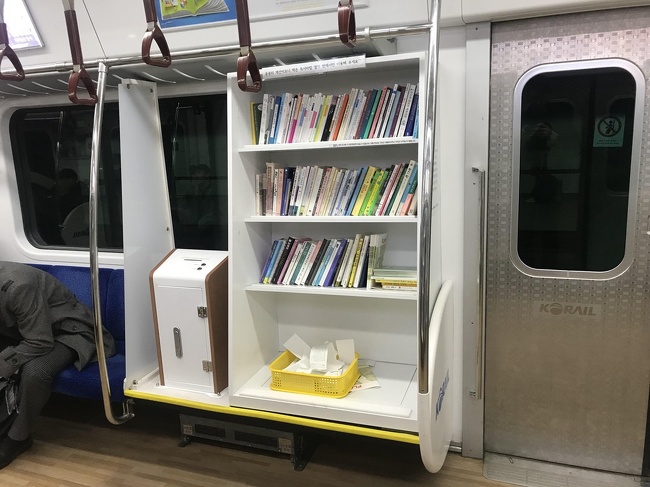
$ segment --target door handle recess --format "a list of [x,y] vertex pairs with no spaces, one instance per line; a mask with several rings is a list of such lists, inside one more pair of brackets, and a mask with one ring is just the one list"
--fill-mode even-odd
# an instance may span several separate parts
[[175,349],[175,353],[178,358],[182,358],[183,354],[182,346],[181,333],[180,329],[178,327],[174,327],[173,329],[174,341]]

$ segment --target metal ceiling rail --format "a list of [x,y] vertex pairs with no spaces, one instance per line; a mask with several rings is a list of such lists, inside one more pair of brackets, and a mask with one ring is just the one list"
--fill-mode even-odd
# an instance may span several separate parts
[[[254,43],[257,54],[264,51],[275,51],[281,48],[301,48],[341,45],[339,33],[332,34],[259,42]],[[431,23],[416,25],[373,29],[367,28],[356,36],[357,48],[363,43],[367,43],[373,40],[394,38],[400,36],[429,34],[431,27]],[[171,53],[175,61],[189,60],[225,56],[238,56],[240,51],[239,43],[216,47],[195,49],[175,52]],[[112,68],[143,64],[142,58],[139,54],[134,56],[118,57],[84,61],[84,66],[87,70],[92,69],[98,69],[100,63]],[[68,72],[74,68],[73,62],[61,62],[30,66],[24,68],[25,75],[48,74],[59,72]]]

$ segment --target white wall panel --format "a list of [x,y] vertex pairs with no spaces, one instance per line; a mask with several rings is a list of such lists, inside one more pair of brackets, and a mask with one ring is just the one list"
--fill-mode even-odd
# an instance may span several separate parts
[[463,229],[464,213],[463,190],[465,146],[465,54],[466,31],[464,27],[442,29],[440,39],[440,50],[438,80],[437,149],[441,180],[442,232],[442,279],[453,281],[453,318],[454,322],[453,341],[453,363],[451,379],[455,385],[450,391],[449,398],[453,400],[455,413],[453,417],[452,441],[462,442],[462,419],[460,414],[462,401],[463,315]]
[[523,1],[519,0],[502,0],[496,1],[474,0],[462,0],[462,18],[467,23],[487,21],[495,21],[527,18],[564,13],[585,11],[609,8],[616,8],[643,5],[647,5],[647,1],[641,0],[530,0]]

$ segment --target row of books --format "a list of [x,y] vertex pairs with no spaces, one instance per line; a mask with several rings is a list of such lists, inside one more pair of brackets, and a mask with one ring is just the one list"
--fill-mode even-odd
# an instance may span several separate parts
[[273,244],[260,278],[260,283],[267,284],[354,288],[374,287],[373,281],[374,269],[382,266],[388,234],[357,234],[352,238],[334,238],[315,241],[309,238],[289,237],[275,240]]
[[251,102],[252,143],[260,145],[269,144],[296,143],[396,137],[417,137],[419,105],[418,84],[395,84],[392,88],[386,85],[382,88],[365,90],[354,88],[348,93],[337,95],[284,93],[277,95],[267,94],[263,95],[263,102]]
[[417,214],[417,197],[418,165],[415,160],[409,162],[394,164],[385,169],[370,165],[355,169],[348,169],[325,166],[310,166],[282,167],[270,162],[266,164],[266,173],[256,175],[256,214],[272,216],[404,216]]

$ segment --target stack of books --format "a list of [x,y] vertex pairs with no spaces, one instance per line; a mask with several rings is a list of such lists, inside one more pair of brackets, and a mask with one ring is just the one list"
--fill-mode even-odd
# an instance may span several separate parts
[[264,94],[262,102],[251,102],[252,144],[278,144],[397,137],[417,137],[418,125],[418,85],[408,83],[367,90],[354,88],[348,93],[336,95],[283,93],[278,95]]
[[270,161],[266,165],[266,173],[256,174],[256,214],[274,216],[411,216],[417,214],[418,163],[412,160],[408,162],[395,164],[385,169],[370,165],[357,169],[317,166],[282,167]]
[[371,276],[372,281],[374,286],[389,290],[406,290],[413,291],[417,289],[417,271],[415,267],[397,266],[391,267],[381,267],[375,268]]

